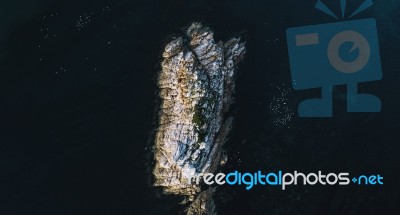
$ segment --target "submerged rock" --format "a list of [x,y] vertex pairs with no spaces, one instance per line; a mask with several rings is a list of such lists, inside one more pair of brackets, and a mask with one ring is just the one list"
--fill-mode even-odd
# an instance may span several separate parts
[[225,43],[214,41],[213,32],[207,27],[199,23],[194,23],[186,29],[182,36],[174,39],[166,45],[163,53],[162,70],[158,76],[158,84],[160,91],[161,106],[159,112],[159,126],[156,132],[154,152],[155,166],[153,171],[154,181],[154,186],[162,187],[165,194],[180,195],[186,197],[184,203],[190,204],[185,213],[190,214],[212,214],[214,207],[212,197],[214,188],[202,190],[200,186],[190,180],[195,178],[199,173],[214,173],[224,161],[222,153],[222,147],[231,128],[232,118],[223,118],[233,100],[234,86],[234,76],[237,65],[245,53],[245,44],[238,38],[233,38]]

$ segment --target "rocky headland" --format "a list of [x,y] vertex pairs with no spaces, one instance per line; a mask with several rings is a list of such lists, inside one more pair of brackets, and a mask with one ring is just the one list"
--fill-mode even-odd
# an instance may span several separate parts
[[214,214],[214,204],[212,196],[215,188],[204,188],[189,180],[201,173],[215,173],[226,160],[222,148],[231,128],[232,118],[226,116],[233,99],[235,83],[234,79],[238,64],[245,54],[245,43],[239,38],[233,38],[224,43],[220,42],[215,42],[213,33],[211,29],[199,23],[194,23],[185,29],[181,36],[175,38],[166,45],[162,55],[161,70],[158,76],[159,95],[161,102],[158,115],[159,119],[155,137],[154,152],[155,165],[153,170],[154,186],[161,187],[165,194],[170,194],[184,196],[187,204],[186,214]]

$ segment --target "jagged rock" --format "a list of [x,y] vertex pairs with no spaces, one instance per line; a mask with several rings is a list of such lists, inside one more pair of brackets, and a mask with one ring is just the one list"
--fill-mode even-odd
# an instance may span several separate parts
[[186,214],[211,214],[214,207],[212,197],[214,188],[210,188],[204,191],[197,185],[188,180],[201,173],[214,173],[221,164],[225,162],[222,158],[222,146],[225,141],[231,127],[232,118],[224,119],[224,113],[228,111],[230,105],[233,100],[232,95],[234,91],[234,76],[237,63],[241,60],[245,52],[245,44],[238,38],[234,38],[223,44],[222,42],[216,43],[213,37],[213,31],[199,23],[192,23],[181,36],[167,44],[162,55],[164,59],[161,64],[162,70],[158,76],[158,84],[160,91],[161,106],[159,113],[159,126],[156,133],[154,152],[155,166],[153,172],[155,181],[153,185],[163,187],[164,193],[179,195],[187,197],[184,203],[191,202]]

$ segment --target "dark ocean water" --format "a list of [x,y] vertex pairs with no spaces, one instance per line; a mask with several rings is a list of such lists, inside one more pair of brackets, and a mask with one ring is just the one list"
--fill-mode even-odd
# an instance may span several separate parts
[[[236,103],[232,112],[236,119],[231,138],[226,147],[229,153],[229,162],[222,171],[273,171],[277,170],[311,172],[349,172],[353,174],[384,174],[385,185],[381,187],[298,186],[282,191],[277,188],[257,187],[248,192],[242,187],[221,186],[216,196],[219,214],[397,214],[400,200],[400,187],[397,180],[400,163],[400,91],[398,85],[400,81],[398,57],[400,53],[399,2],[395,0],[376,1],[375,6],[355,18],[373,17],[377,19],[384,78],[380,81],[361,84],[360,91],[378,95],[383,103],[382,113],[360,114],[346,113],[346,86],[334,87],[334,117],[325,119],[302,119],[297,117],[297,105],[301,100],[319,95],[319,89],[300,91],[290,90],[290,72],[285,32],[288,27],[334,22],[335,20],[313,8],[315,0],[249,1],[229,0],[213,1],[203,0],[127,1],[49,1],[43,0],[32,2],[20,0],[0,2],[0,99],[0,214],[177,214],[180,208],[175,206],[179,198],[162,196],[159,190],[150,187],[151,139],[155,124],[156,88],[155,77],[159,69],[160,53],[168,38],[193,21],[201,21],[214,29],[217,40],[224,40],[239,34],[247,40],[247,54],[237,77]],[[353,10],[362,0],[354,0],[349,2],[349,11]],[[339,12],[339,3],[331,0],[329,6]],[[284,102],[274,102],[278,97]]]

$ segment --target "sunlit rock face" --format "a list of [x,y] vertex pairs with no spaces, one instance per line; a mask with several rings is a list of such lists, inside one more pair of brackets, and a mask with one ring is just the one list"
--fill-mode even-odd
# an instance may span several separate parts
[[199,173],[214,173],[222,163],[222,146],[225,141],[231,127],[232,118],[223,118],[233,100],[234,86],[234,77],[238,62],[242,59],[245,52],[245,44],[238,38],[233,38],[225,43],[214,41],[213,32],[208,28],[199,23],[194,23],[187,28],[182,36],[174,39],[166,45],[163,53],[162,70],[158,76],[158,84],[160,91],[161,106],[159,112],[159,126],[156,132],[154,152],[155,165],[153,175],[155,180],[154,185],[163,188],[164,193],[186,196],[185,202],[193,203],[188,207],[187,214],[197,214],[212,213],[213,208],[212,195],[212,189],[203,190],[189,179],[194,179]]

